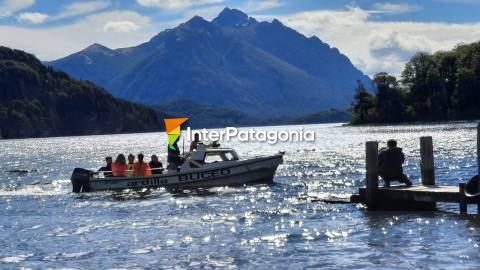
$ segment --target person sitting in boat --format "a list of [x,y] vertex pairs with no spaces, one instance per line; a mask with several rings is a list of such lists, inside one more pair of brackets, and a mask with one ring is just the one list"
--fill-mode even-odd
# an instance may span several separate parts
[[135,156],[134,155],[130,153],[128,156],[128,165],[127,163],[128,169],[128,176],[130,177],[134,175],[133,173],[133,169],[135,158]]
[[156,155],[152,155],[151,157],[151,161],[149,163],[149,167],[150,165],[152,175],[158,174],[162,174],[163,170],[163,164],[160,162],[159,161],[157,156]]
[[387,143],[387,148],[380,149],[378,157],[379,170],[379,174],[385,183],[385,187],[390,187],[390,181],[399,181],[400,183],[404,183],[408,186],[412,186],[412,182],[409,180],[408,176],[403,173],[403,164],[405,160],[404,154],[401,148],[397,147],[397,142],[394,140],[389,140]]
[[121,154],[119,154],[116,159],[114,163],[112,165],[112,175],[115,177],[127,177],[128,175],[128,166],[126,162],[126,158],[125,155]]
[[112,157],[107,157],[105,158],[106,164],[106,166],[102,167],[97,171],[100,172],[105,172],[103,173],[105,177],[111,177],[112,175],[111,170],[112,172]]
[[137,156],[138,161],[134,163],[133,168],[133,175],[136,176],[150,176],[152,175],[150,166],[149,165],[149,164],[143,161],[144,155],[140,153]]
[[199,143],[195,152],[196,153],[191,153],[191,155],[188,159],[189,164],[191,168],[198,168],[202,167],[205,163],[204,161],[205,157],[205,151],[206,147],[203,143]]
[[190,152],[192,152],[197,149],[197,146],[200,142],[201,144],[200,137],[199,133],[195,133],[194,138],[195,139],[191,142],[190,147]]

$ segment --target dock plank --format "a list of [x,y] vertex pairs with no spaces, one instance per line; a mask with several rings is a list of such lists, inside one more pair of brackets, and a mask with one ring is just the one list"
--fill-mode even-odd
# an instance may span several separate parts
[[[388,201],[395,200],[406,201],[429,202],[444,202],[467,203],[478,203],[480,199],[467,197],[464,194],[459,192],[459,186],[440,186],[436,185],[432,186],[426,186],[420,185],[409,187],[403,186],[379,187],[376,193],[378,201]],[[360,198],[365,192],[366,188],[360,188]]]
[[404,185],[400,185],[402,186],[394,186],[386,188],[384,187],[379,188],[379,189],[384,190],[399,191],[420,192],[429,192],[454,193],[458,193],[460,189],[456,186],[437,186],[439,185],[431,186],[425,186],[421,185],[408,187]]

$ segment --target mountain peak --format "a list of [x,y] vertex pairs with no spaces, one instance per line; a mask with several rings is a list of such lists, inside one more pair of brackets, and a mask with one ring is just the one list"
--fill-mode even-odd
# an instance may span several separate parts
[[284,25],[277,20],[258,22],[240,10],[225,8],[213,21],[207,21],[200,17],[196,16],[174,28],[162,32],[147,42],[135,47],[130,48],[128,52],[121,50],[113,50],[121,57],[104,57],[104,55],[83,53],[55,62],[53,66],[65,71],[78,78],[91,80],[100,84],[116,96],[149,104],[164,103],[187,98],[201,104],[213,105],[222,104],[227,107],[250,115],[280,116],[287,115],[294,116],[331,108],[344,108],[349,107],[359,78],[370,89],[371,81],[350,63],[346,57],[315,39],[310,40],[304,35]]
[[113,51],[109,48],[98,43],[95,43],[91,45],[84,49],[84,51],[93,52],[109,52]]
[[249,22],[249,18],[248,15],[237,9],[231,9],[227,7],[211,22],[217,25],[225,27],[229,27],[247,24]]
[[193,17],[185,23],[183,24],[185,25],[193,28],[197,28],[208,27],[210,24],[210,22],[209,22],[203,18],[197,15],[196,15]]
[[275,18],[274,20],[273,18],[272,24],[277,25],[284,26],[279,20]]

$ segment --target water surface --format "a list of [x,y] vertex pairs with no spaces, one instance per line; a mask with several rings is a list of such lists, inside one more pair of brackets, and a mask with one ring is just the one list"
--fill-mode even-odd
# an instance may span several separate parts
[[[271,154],[286,150],[285,161],[279,168],[273,185],[258,185],[232,188],[224,187],[173,194],[160,189],[147,196],[106,192],[79,195],[70,193],[69,177],[74,167],[98,168],[103,165],[103,156],[143,152],[147,156],[157,154],[164,163],[166,155],[166,134],[158,133],[34,139],[0,141],[0,244],[0,269],[30,268],[35,269],[57,268],[84,269],[183,269],[191,268],[264,269],[302,269],[480,269],[480,223],[474,216],[460,216],[456,204],[441,204],[438,213],[367,212],[361,205],[315,203],[312,199],[332,196],[346,198],[364,184],[364,141],[379,140],[382,147],[389,138],[396,138],[407,156],[406,171],[415,183],[419,183],[419,137],[431,135],[434,141],[437,183],[454,186],[476,174],[476,123],[450,124],[372,127],[342,127],[337,124],[304,126],[316,130],[316,142],[279,143],[275,144],[230,142],[225,145],[235,148],[242,157]],[[293,130],[300,126],[264,127],[264,129]],[[32,170],[28,173],[8,172],[25,169]]]

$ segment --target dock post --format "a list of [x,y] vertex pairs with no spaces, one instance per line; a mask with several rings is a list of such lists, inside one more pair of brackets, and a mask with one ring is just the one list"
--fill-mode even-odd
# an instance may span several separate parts
[[431,135],[426,137],[421,137],[420,140],[421,167],[422,185],[435,185],[434,161],[433,152],[433,141]]
[[463,214],[467,214],[467,204],[465,200],[465,183],[460,183],[459,186],[459,192],[461,197],[462,195],[462,199],[459,206],[460,206],[460,213]]
[[366,144],[366,194],[365,194],[368,207],[374,207],[375,201],[376,193],[378,189],[378,142],[374,141],[367,141]]
[[[480,121],[477,125],[477,174],[479,174],[480,176]],[[480,181],[479,184],[480,185]],[[480,188],[480,186],[478,187]]]
[[[477,124],[477,175],[480,175],[480,122],[478,123]],[[478,203],[477,204],[477,214],[479,214],[480,216],[480,202]],[[480,182],[479,180],[478,187],[479,192],[480,190]]]

